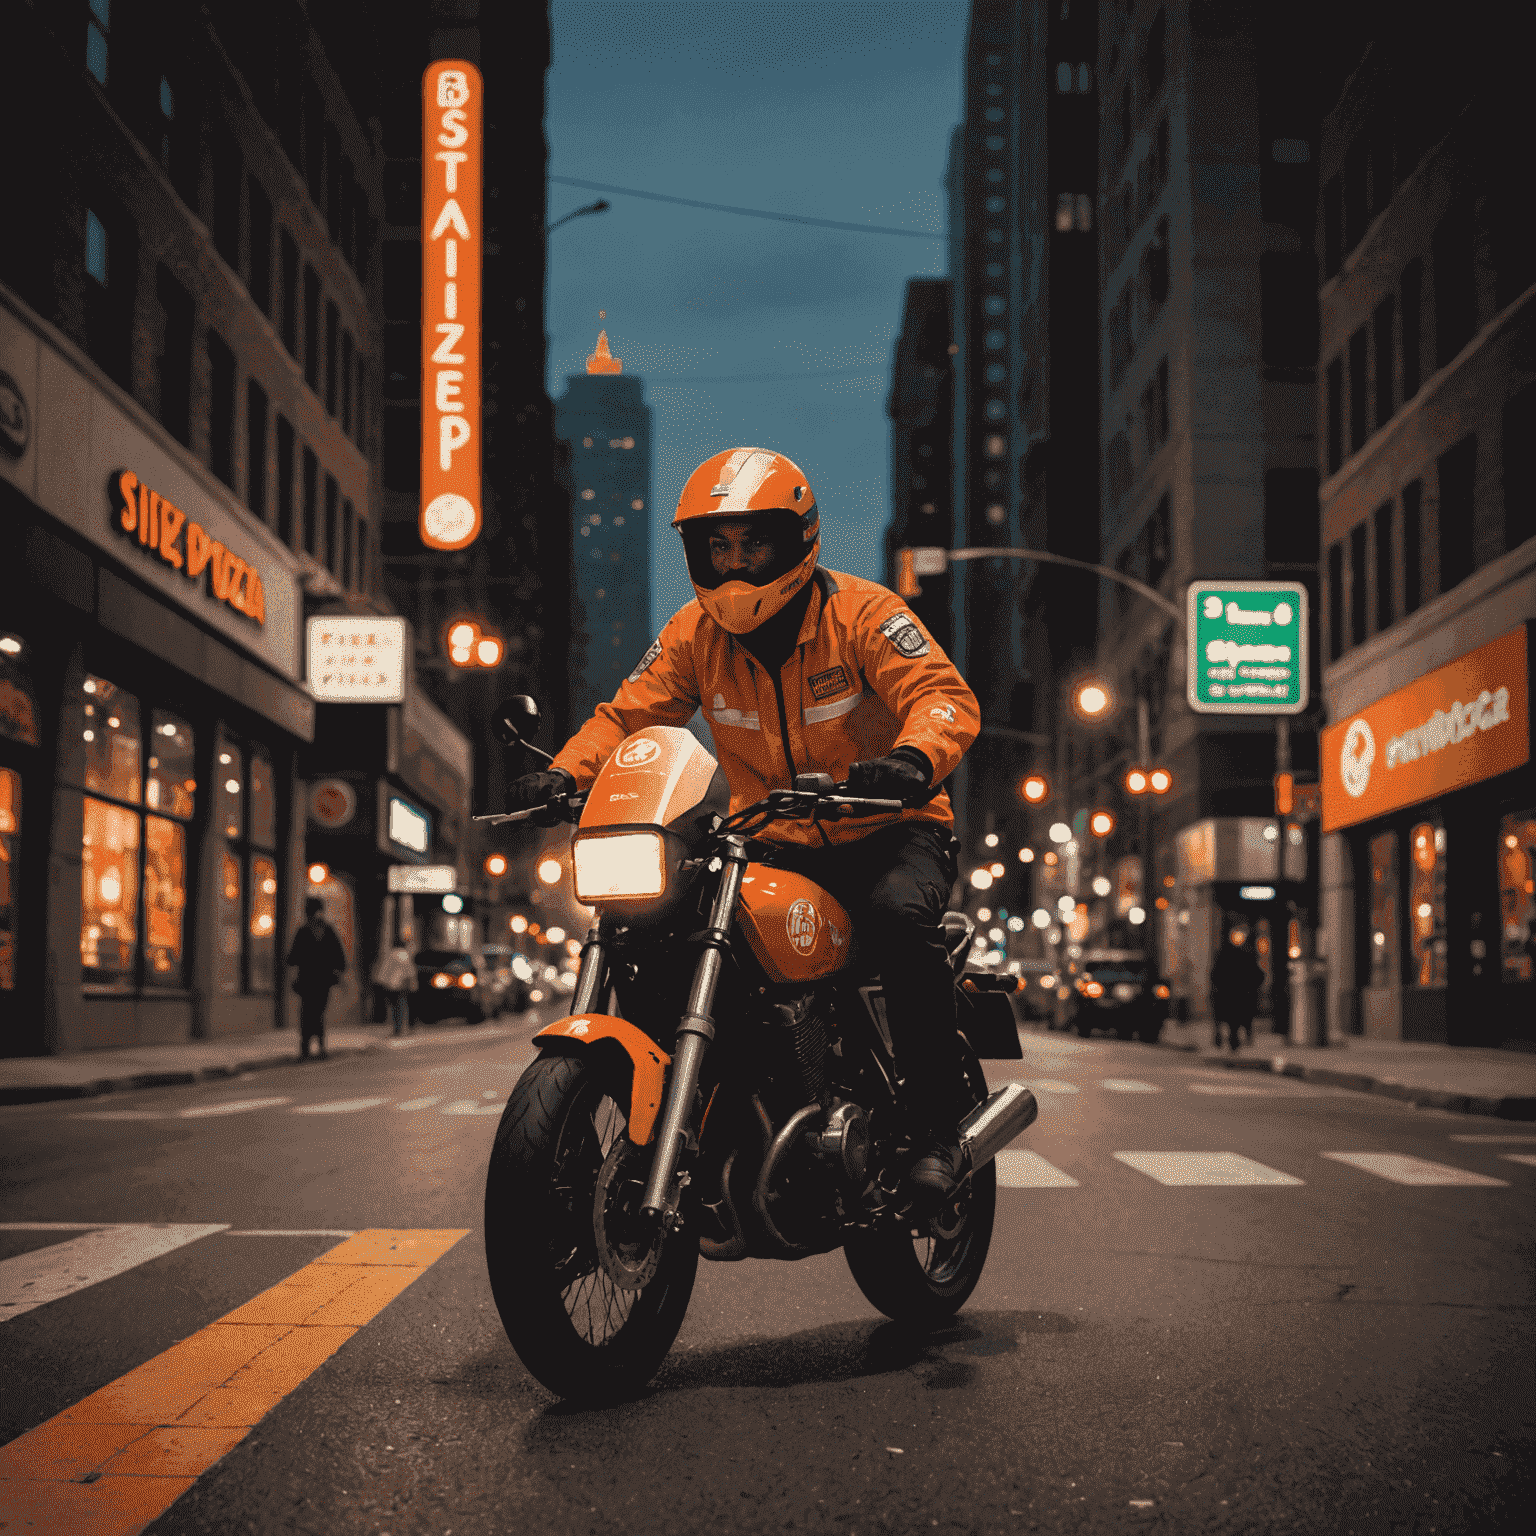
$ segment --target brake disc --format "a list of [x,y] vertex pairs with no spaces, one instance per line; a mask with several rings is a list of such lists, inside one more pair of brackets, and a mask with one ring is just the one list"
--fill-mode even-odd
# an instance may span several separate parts
[[640,1290],[651,1281],[658,1268],[664,1231],[659,1223],[645,1221],[639,1211],[644,1192],[645,1162],[644,1152],[621,1136],[607,1154],[594,1189],[593,1232],[598,1259],[614,1283],[624,1290]]

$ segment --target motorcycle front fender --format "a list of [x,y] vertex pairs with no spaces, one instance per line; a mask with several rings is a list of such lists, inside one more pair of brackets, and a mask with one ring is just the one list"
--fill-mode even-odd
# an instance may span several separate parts
[[562,1018],[541,1029],[533,1038],[544,1050],[568,1054],[609,1041],[624,1052],[633,1067],[629,1104],[625,1106],[628,1122],[628,1134],[631,1142],[642,1147],[650,1142],[664,1093],[665,1072],[672,1058],[632,1023],[613,1016],[592,1013]]

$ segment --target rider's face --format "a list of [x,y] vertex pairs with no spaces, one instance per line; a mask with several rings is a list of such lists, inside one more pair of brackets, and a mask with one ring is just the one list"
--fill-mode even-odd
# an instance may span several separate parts
[[749,519],[730,519],[713,524],[710,530],[708,545],[711,564],[716,574],[722,577],[737,577],[753,583],[768,570],[775,559],[776,549],[773,539]]

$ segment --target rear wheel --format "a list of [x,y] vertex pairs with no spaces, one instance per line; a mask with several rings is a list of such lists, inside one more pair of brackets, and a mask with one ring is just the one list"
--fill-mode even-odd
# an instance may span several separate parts
[[629,1145],[621,1089],[604,1071],[601,1061],[584,1055],[543,1057],[522,1074],[498,1126],[488,1173],[485,1202],[485,1244],[491,1288],[505,1331],[525,1366],[550,1390],[568,1399],[613,1400],[638,1393],[659,1366],[681,1327],[697,1271],[698,1244],[689,1228],[656,1245],[638,1210],[650,1152]]

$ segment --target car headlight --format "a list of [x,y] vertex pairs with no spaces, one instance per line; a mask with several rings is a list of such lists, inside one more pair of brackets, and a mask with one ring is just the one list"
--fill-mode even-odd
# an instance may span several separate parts
[[580,838],[575,842],[573,858],[577,901],[589,903],[606,899],[660,896],[666,887],[662,837],[659,833],[644,832]]
[[470,989],[476,986],[477,982],[476,976],[472,973],[467,972],[460,975],[458,983],[461,988]]
[[1115,999],[1122,1002],[1129,1002],[1139,995],[1141,989],[1133,983],[1118,983],[1113,986],[1112,993]]
[[1097,998],[1102,997],[1104,990],[1102,983],[1090,980],[1082,984],[1084,993],[1091,998]]
[[447,973],[439,972],[434,975],[432,979],[432,984],[434,988],[442,989],[447,988],[452,985],[452,979]]

